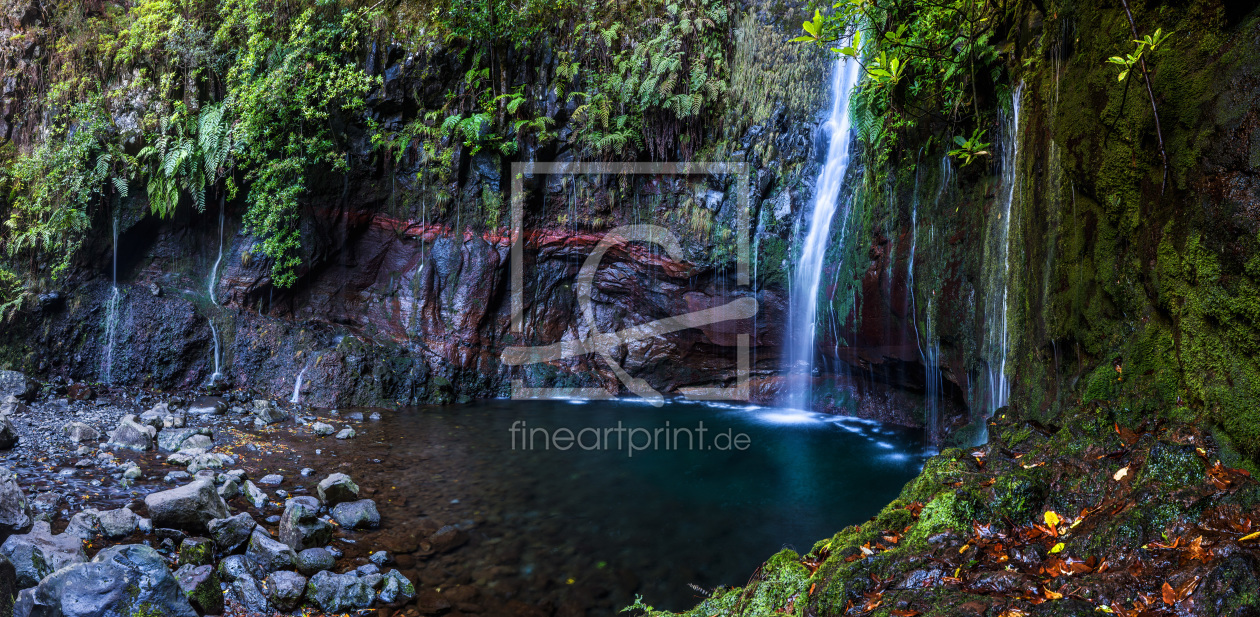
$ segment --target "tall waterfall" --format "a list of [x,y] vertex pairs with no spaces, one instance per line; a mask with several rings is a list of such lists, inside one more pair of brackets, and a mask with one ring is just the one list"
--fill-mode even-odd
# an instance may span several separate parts
[[[1006,405],[1009,397],[1010,387],[1006,373],[1009,340],[1008,323],[1011,220],[1014,212],[1013,204],[1017,196],[1020,111],[1022,84],[1013,91],[1010,112],[1002,115],[1002,132],[999,137],[1001,185],[1000,202],[995,219],[991,221],[985,249],[986,293],[985,318],[985,343],[988,366],[988,414]],[[982,430],[982,437],[987,438],[987,424]]]
[[113,353],[116,336],[118,313],[120,302],[120,293],[117,282],[117,249],[119,230],[119,220],[115,217],[113,224],[112,249],[113,253],[112,262],[112,287],[111,296],[106,305],[105,338],[105,345],[103,357],[103,364],[104,382],[112,385],[112,375]]
[[[803,386],[792,385],[785,402],[792,408],[809,409],[811,402],[811,386],[815,349],[818,293],[833,216],[840,204],[841,191],[850,161],[852,137],[848,101],[859,80],[861,69],[855,59],[840,57],[833,70],[831,107],[829,116],[823,126],[828,138],[828,148],[825,162],[816,183],[808,227],[791,290],[787,373],[804,375]],[[839,237],[843,237],[849,211],[846,207]]]
[[[218,254],[209,276],[207,284],[208,295],[212,305],[218,306],[215,290],[217,279],[217,270],[222,259],[223,250],[224,212],[224,201],[221,196],[219,218],[219,239]],[[207,318],[212,334],[214,345],[214,371],[210,378],[210,385],[216,384],[222,378],[221,367],[221,353],[219,336],[211,313]]]

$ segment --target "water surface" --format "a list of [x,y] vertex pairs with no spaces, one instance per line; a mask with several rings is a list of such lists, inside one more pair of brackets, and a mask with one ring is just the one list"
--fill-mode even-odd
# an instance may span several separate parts
[[[365,546],[439,522],[467,529],[469,543],[444,555],[427,556],[423,544],[414,556],[416,578],[432,588],[472,587],[472,603],[486,610],[505,598],[554,608],[562,614],[612,615],[639,594],[659,608],[681,609],[694,604],[701,588],[744,584],[762,561],[785,546],[805,553],[814,542],[876,514],[922,466],[920,433],[856,419],[788,410],[673,403],[660,409],[634,402],[543,402],[487,401],[467,405],[386,411],[380,423],[364,423],[349,455],[367,462],[348,472],[374,492],[387,528],[359,542]],[[545,433],[574,435],[566,451],[547,446]],[[628,444],[647,445],[649,433],[656,433],[656,447],[631,452]],[[607,449],[593,450],[596,434],[583,428],[598,429]],[[678,443],[665,442],[666,426]],[[413,557],[404,555],[401,562],[410,567]],[[410,547],[395,539],[396,549]]]

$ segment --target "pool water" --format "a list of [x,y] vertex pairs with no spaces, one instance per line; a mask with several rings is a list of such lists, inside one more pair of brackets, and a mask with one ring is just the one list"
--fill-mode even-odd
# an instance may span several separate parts
[[[420,604],[451,605],[450,611],[511,611],[511,607],[542,606],[544,614],[613,615],[639,595],[658,608],[681,609],[691,606],[709,588],[744,584],[762,561],[785,546],[805,553],[815,542],[879,512],[922,467],[921,433],[864,420],[789,410],[675,403],[659,408],[628,401],[555,402],[489,401],[465,405],[385,411],[382,422],[360,424],[360,437],[339,447],[340,457],[360,460],[346,469],[378,500],[385,528],[360,538],[359,545],[392,547],[428,594]],[[423,541],[437,524],[458,526],[468,538],[464,545],[438,555]]]

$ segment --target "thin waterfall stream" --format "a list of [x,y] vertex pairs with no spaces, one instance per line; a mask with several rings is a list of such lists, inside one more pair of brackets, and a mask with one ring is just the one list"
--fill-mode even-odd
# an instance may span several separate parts
[[[851,122],[848,105],[851,93],[857,86],[862,70],[857,61],[841,56],[833,70],[831,107],[829,116],[822,127],[828,137],[828,148],[825,162],[815,185],[814,197],[809,213],[809,224],[791,290],[787,374],[802,375],[803,384],[789,388],[786,400],[787,406],[800,409],[810,409],[812,398],[811,385],[814,367],[818,293],[834,215],[840,205],[842,189],[851,159]],[[840,233],[843,238],[850,208],[846,208]]]
[[[1018,176],[1016,170],[1019,152],[1019,126],[1022,83],[1012,91],[1011,110],[1002,114],[1002,133],[1000,137],[1000,166],[1002,197],[996,220],[991,223],[986,244],[986,269],[985,344],[987,349],[989,398],[986,417],[1007,404],[1010,392],[1010,386],[1006,372],[1009,343],[1008,319],[1009,299],[1010,239],[1011,221],[1014,211],[1013,205],[1017,195]],[[980,442],[987,441],[987,423],[981,423]]]
[[120,292],[117,281],[117,250],[119,231],[119,222],[116,216],[113,221],[112,246],[112,286],[111,295],[106,307],[105,338],[105,346],[103,355],[104,383],[113,384],[112,368],[113,362],[113,353],[115,344],[117,329],[118,312],[120,303]]
[[[219,214],[219,237],[218,254],[210,272],[207,283],[208,296],[213,306],[218,306],[215,290],[217,279],[217,271],[222,259],[223,251],[224,221],[225,217],[224,208],[224,198],[221,196]],[[216,384],[222,378],[221,367],[221,351],[219,334],[213,318],[213,314],[209,314],[207,318],[212,334],[214,345],[214,371],[210,378],[210,384]]]

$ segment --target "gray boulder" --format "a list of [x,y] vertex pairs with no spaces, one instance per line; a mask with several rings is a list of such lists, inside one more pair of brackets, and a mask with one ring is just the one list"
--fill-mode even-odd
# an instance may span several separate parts
[[220,561],[216,571],[220,579],[225,582],[230,582],[245,575],[249,575],[257,579],[262,577],[266,574],[253,562],[248,559],[243,555],[231,555]]
[[201,615],[217,615],[222,614],[224,607],[224,598],[219,579],[211,565],[194,566],[190,564],[181,567],[173,573],[180,587],[192,606]]
[[138,422],[153,427],[160,430],[166,428],[183,428],[186,424],[186,416],[184,412],[177,410],[170,410],[168,403],[161,403],[139,415]]
[[245,555],[248,559],[256,564],[266,573],[294,568],[296,553],[288,546],[269,537],[256,529],[251,536]]
[[155,550],[145,545],[121,545],[103,549],[91,562],[78,564],[59,570],[40,582],[33,595],[33,615],[64,617],[111,617],[117,615],[157,614],[166,617],[198,617],[175,577]]
[[202,530],[210,520],[228,517],[228,506],[218,494],[213,481],[202,478],[180,487],[150,494],[144,499],[155,526]]
[[179,451],[190,451],[194,450],[202,452],[206,452],[214,447],[214,442],[209,435],[199,434],[188,437],[179,447]]
[[336,431],[335,427],[329,424],[321,422],[315,422],[311,428],[316,435],[325,436],[333,435]]
[[221,553],[234,553],[248,542],[258,523],[247,513],[243,512],[232,517],[215,519],[208,522],[207,527],[210,535]]
[[157,433],[156,428],[138,423],[134,415],[129,414],[122,419],[116,429],[110,433],[107,446],[116,449],[128,449],[136,451],[146,451],[152,449]]
[[27,528],[31,523],[27,499],[19,485],[15,474],[7,468],[0,467],[0,539]]
[[345,473],[333,473],[320,482],[317,487],[317,493],[321,502],[330,507],[343,502],[358,500],[359,488]]
[[267,599],[257,581],[252,575],[244,574],[233,581],[230,588],[234,599],[247,610],[247,614],[256,615],[265,615],[270,614],[270,608]]
[[355,438],[357,433],[353,428],[347,427],[338,432],[334,437],[341,440],[350,439]]
[[100,432],[93,427],[85,423],[76,421],[71,423],[65,427],[64,431],[69,440],[75,443],[93,443],[98,441],[100,437]]
[[246,480],[244,493],[246,500],[252,504],[257,509],[262,509],[267,502],[267,494],[259,488],[251,480]]
[[435,532],[430,536],[429,541],[435,551],[440,553],[455,549],[467,542],[468,538],[467,533],[457,527],[450,525],[446,525]]
[[265,581],[265,585],[267,597],[273,607],[281,611],[290,611],[297,607],[302,600],[306,585],[306,578],[296,572],[286,571],[278,571],[269,575]]
[[319,518],[319,502],[312,497],[304,497],[289,498],[279,524],[279,540],[296,551],[326,545],[332,541],[333,529],[327,522]]
[[380,526],[380,515],[373,500],[368,499],[354,501],[337,504],[332,510],[332,516],[341,527],[347,529],[376,528]]
[[77,537],[85,541],[91,541],[102,535],[102,530],[99,518],[99,512],[94,509],[86,509],[73,515],[64,533]]
[[274,402],[265,400],[255,400],[253,403],[253,412],[256,418],[256,423],[267,424],[272,424],[289,419],[289,414],[283,409],[277,406]]
[[332,570],[335,566],[335,559],[331,553],[326,549],[321,547],[309,548],[297,553],[296,566],[298,571],[304,575],[311,576],[323,570]]
[[370,607],[375,597],[374,591],[357,576],[351,573],[337,574],[327,571],[321,571],[312,576],[307,583],[306,598],[326,613],[342,613]]
[[38,393],[38,384],[34,381],[29,379],[21,372],[5,370],[0,372],[0,400],[12,396],[21,401],[29,403],[34,401]]
[[19,443],[19,436],[8,415],[0,415],[0,450],[6,450],[11,449]]
[[175,452],[180,450],[185,441],[194,436],[199,435],[210,435],[210,430],[206,428],[200,428],[191,427],[187,428],[170,428],[162,430],[157,436],[158,447],[163,451],[170,452]]
[[188,412],[191,415],[207,416],[210,415],[221,415],[226,409],[226,405],[220,401],[214,402],[203,402],[195,403],[189,407]]
[[136,530],[139,517],[133,512],[125,507],[120,509],[98,512],[98,519],[100,530],[106,538],[115,539],[127,536]]
[[36,521],[29,533],[9,536],[0,547],[0,552],[14,565],[19,588],[34,587],[42,579],[54,571],[73,564],[87,562],[87,557],[83,549],[81,540],[68,534],[52,535],[50,525],[45,521]]

